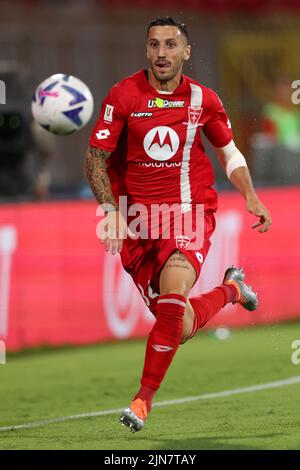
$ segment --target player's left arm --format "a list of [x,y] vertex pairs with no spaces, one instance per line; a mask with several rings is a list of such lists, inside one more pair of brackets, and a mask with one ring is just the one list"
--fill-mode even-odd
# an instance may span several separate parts
[[253,228],[260,227],[259,232],[263,233],[268,230],[272,222],[270,214],[267,208],[260,201],[254,189],[251,177],[245,158],[236,146],[233,140],[233,136],[230,122],[222,103],[217,94],[211,90],[206,89],[205,97],[206,99],[206,105],[208,112],[208,118],[203,128],[205,134],[213,146],[222,165],[230,181],[239,191],[245,198],[247,210],[259,218],[259,221],[252,225]]
[[266,232],[272,224],[272,220],[268,210],[259,199],[255,191],[250,173],[245,159],[241,152],[237,148],[232,140],[230,143],[223,147],[214,147],[216,153],[227,176],[230,181],[243,196],[245,198],[247,210],[259,218],[259,221],[253,224],[252,228],[260,227],[259,232]]

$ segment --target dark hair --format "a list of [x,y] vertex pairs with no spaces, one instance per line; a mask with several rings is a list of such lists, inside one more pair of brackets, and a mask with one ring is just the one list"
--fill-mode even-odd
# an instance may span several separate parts
[[187,41],[188,41],[188,32],[187,27],[185,24],[176,22],[173,18],[169,16],[164,16],[166,17],[159,16],[150,22],[148,26],[147,32],[147,36],[148,36],[150,28],[151,28],[155,26],[174,26],[178,28],[182,34],[186,37]]

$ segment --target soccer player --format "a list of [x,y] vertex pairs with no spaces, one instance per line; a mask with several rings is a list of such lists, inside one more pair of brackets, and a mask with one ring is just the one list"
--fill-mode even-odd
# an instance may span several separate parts
[[[188,298],[191,289],[199,277],[201,268],[210,246],[210,239],[215,227],[214,213],[217,208],[217,195],[212,187],[214,180],[212,167],[203,147],[200,130],[204,133],[213,145],[228,177],[245,199],[247,210],[259,218],[253,227],[264,233],[272,223],[269,212],[256,195],[245,159],[234,143],[230,123],[220,100],[215,92],[181,73],[185,62],[190,58],[191,50],[186,26],[178,23],[169,17],[160,17],[151,22],[147,31],[147,54],[149,69],[140,71],[126,78],[114,86],[103,103],[98,121],[91,135],[85,162],[86,175],[97,200],[105,212],[105,228],[100,236],[108,252],[120,252],[122,264],[132,278],[156,320],[148,338],[141,384],[129,407],[123,411],[119,421],[134,431],[141,430],[151,409],[153,398],[163,379],[179,346],[191,338],[227,303],[238,303],[248,310],[254,310],[258,303],[257,295],[244,282],[244,272],[232,266],[226,270],[222,284],[211,291],[194,298]],[[194,222],[197,204],[204,206],[203,225],[203,239],[198,247],[192,248],[190,235],[163,237],[161,230],[158,237],[138,237],[130,228],[126,214],[119,208],[119,195],[128,197],[128,207],[134,204],[148,208],[156,204],[178,204],[182,214],[191,214]],[[169,219],[173,229],[175,225],[175,216]]]

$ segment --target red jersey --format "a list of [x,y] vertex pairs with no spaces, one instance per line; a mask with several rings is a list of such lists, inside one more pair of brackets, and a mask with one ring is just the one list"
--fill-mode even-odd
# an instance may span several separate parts
[[102,105],[99,118],[90,137],[90,145],[113,153],[109,160],[110,169],[109,174],[113,183],[115,178],[118,184],[118,193],[127,195],[130,203],[156,204],[169,203],[180,203],[186,212],[194,203],[204,203],[206,209],[216,210],[217,206],[216,192],[211,187],[214,182],[213,168],[204,148],[201,137],[201,129],[214,146],[223,147],[232,140],[230,123],[220,100],[215,92],[183,74],[181,82],[172,94],[166,94],[153,88],[148,81],[146,71],[142,70],[124,79],[113,87]]

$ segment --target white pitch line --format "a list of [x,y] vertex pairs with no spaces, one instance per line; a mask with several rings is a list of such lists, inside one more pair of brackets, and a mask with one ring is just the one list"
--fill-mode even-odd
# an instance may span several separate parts
[[[201,400],[205,400],[230,396],[245,393],[257,392],[268,389],[281,387],[300,383],[300,376],[295,376],[285,379],[251,386],[218,392],[205,394],[177,399],[164,401],[156,403],[152,406],[159,407],[180,404]],[[8,431],[12,431],[20,429],[28,429],[45,426],[55,423],[61,423],[67,421],[83,419],[116,414],[123,411],[124,407],[122,408],[114,409],[68,416],[59,418],[55,418],[27,423],[16,425],[6,426],[0,427],[0,432]]]

